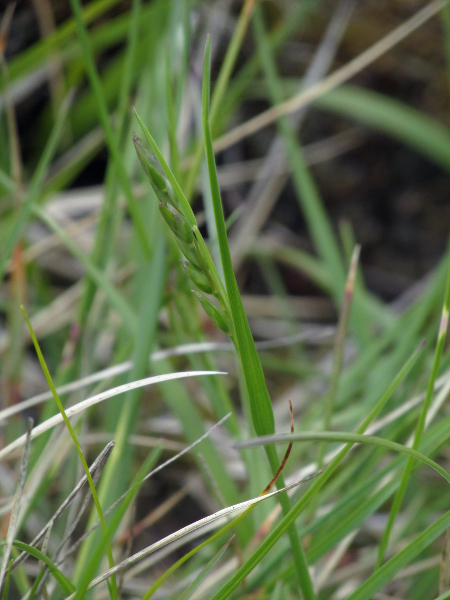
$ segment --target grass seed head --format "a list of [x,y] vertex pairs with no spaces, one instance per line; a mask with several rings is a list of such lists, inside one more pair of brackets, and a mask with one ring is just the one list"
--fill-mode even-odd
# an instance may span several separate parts
[[197,297],[206,313],[209,317],[216,325],[221,330],[228,335],[231,335],[231,329],[230,322],[228,318],[224,312],[219,308],[208,298],[195,290],[191,290]]
[[190,244],[184,243],[179,240],[179,246],[185,257],[188,261],[200,271],[203,272],[205,271],[205,264],[203,259],[201,258],[198,247],[194,244]]
[[196,267],[187,261],[181,263],[185,271],[193,283],[198,289],[207,294],[214,294],[213,283],[208,276],[204,271],[200,270]]
[[157,158],[152,149],[148,147],[142,139],[133,134],[133,140],[136,152],[143,169],[149,180],[155,193],[160,201],[173,207],[180,210],[179,203],[172,189],[165,176],[162,168]]
[[178,239],[188,245],[192,245],[194,240],[192,229],[186,218],[170,205],[161,202],[159,205],[160,212],[172,231]]

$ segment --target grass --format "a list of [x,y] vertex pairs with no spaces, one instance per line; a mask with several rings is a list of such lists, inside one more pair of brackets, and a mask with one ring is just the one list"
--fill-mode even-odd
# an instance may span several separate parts
[[[355,161],[379,140],[425,162],[419,175],[410,171],[403,192],[433,196],[448,176],[450,130],[438,109],[433,114],[424,98],[407,102],[404,95],[369,88],[373,71],[388,56],[402,90],[402,45],[426,30],[445,61],[450,47],[447,4],[433,1],[389,28],[341,53],[342,44],[366,24],[364,10],[343,1],[324,17],[321,2],[284,3],[274,24],[269,3],[241,2],[238,13],[219,14],[216,3],[134,0],[128,9],[113,0],[70,1],[70,11],[41,39],[2,60],[3,144],[0,154],[2,313],[5,329],[0,341],[2,382],[0,476],[2,528],[0,598],[248,598],[325,600],[382,598],[440,600],[449,596],[450,576],[444,538],[450,526],[448,448],[450,378],[447,334],[450,299],[450,253],[442,248],[419,290],[411,278],[407,294],[390,304],[365,275],[365,222],[336,223],[324,199],[347,185],[347,172],[359,174]],[[30,100],[43,73],[61,93],[47,98],[30,119],[18,101],[19,82]],[[327,150],[343,132],[351,142],[310,164],[310,147],[298,138],[327,132]],[[308,67],[293,69],[288,60],[300,38],[315,53]],[[94,189],[79,188],[79,180],[101,166]],[[231,155],[235,189],[221,185]],[[238,157],[256,154],[257,176],[248,174],[248,165]],[[263,316],[253,313],[251,291],[262,295]],[[5,21],[0,33],[7,50],[15,32]],[[429,64],[419,48],[407,55],[412,65]],[[325,167],[334,173],[341,164],[343,178],[324,177]],[[301,296],[293,292],[292,272],[302,284]],[[446,221],[438,217],[433,220],[437,239]],[[317,306],[327,306],[333,322],[319,314]],[[416,218],[417,247],[425,239]],[[397,228],[411,223],[409,207]],[[287,180],[292,183],[290,200],[283,192]],[[293,404],[293,431],[290,422],[288,398]],[[393,159],[392,170],[406,168]]]

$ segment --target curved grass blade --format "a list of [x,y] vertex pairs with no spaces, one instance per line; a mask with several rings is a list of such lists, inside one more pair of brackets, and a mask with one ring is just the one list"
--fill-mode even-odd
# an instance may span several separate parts
[[[192,452],[194,448],[204,440],[209,437],[212,432],[218,427],[219,427],[228,419],[230,415],[226,415],[194,442],[186,447],[175,455],[161,464],[150,472],[145,475],[139,483],[141,485],[159,472],[180,458],[187,453]],[[123,494],[110,506],[105,511],[105,516],[109,514],[120,504],[125,501],[129,490]],[[85,532],[71,548],[72,553],[78,546],[99,524],[98,522]],[[138,481],[137,476],[135,481]]]
[[450,130],[444,124],[401,102],[378,93],[347,84],[317,99],[314,104],[328,111],[336,112],[359,122],[382,131],[408,145],[447,171],[450,171]]
[[[176,562],[154,583],[142,599],[143,600],[148,600],[163,583],[172,574],[189,559],[205,547],[220,537],[225,533],[236,526],[245,516],[252,511],[255,505],[251,505],[247,510],[227,524],[212,536],[189,552]],[[277,471],[273,478],[261,493],[259,497],[267,495],[281,474],[291,453],[293,443],[289,443],[288,447]],[[319,475],[321,471],[317,471],[309,475],[303,479],[297,482],[297,485],[309,481]],[[291,420],[291,434],[294,430],[294,421],[292,405],[289,400]]]
[[450,474],[442,467],[434,461],[415,449],[403,445],[377,436],[362,435],[357,433],[335,432],[328,431],[326,432],[305,432],[294,434],[289,434],[266,436],[257,438],[236,444],[236,447],[250,447],[267,444],[278,444],[290,442],[307,441],[346,442],[345,443],[369,445],[374,445],[405,454],[426,464],[436,471],[450,484]]
[[[161,375],[146,378],[135,382],[124,384],[93,396],[67,409],[65,415],[69,418],[93,405],[115,396],[143,386],[159,383],[170,380],[188,377],[205,375],[226,374],[222,372],[200,371],[195,371],[191,372],[184,372]],[[61,414],[57,414],[35,427],[31,433],[31,439],[33,439],[50,429],[63,422],[63,418]],[[26,438],[24,434],[0,451],[0,460],[18,448],[24,445]]]
[[[233,505],[197,521],[162,539],[118,564],[111,569],[92,580],[88,588],[89,590],[101,583],[114,574],[128,567],[160,549],[192,532],[203,528],[217,521],[216,526],[219,526],[230,514],[240,511],[245,511],[257,504],[267,499],[278,495],[296,487],[304,481],[310,481],[311,475],[300,482],[296,482],[282,489]],[[220,534],[236,524],[237,520],[243,516],[239,514],[239,517],[226,525]],[[71,596],[65,600],[72,600],[73,596]],[[208,542],[213,540],[206,540]]]
[[[431,373],[428,382],[425,400],[422,407],[417,424],[414,436],[413,445],[413,450],[419,447],[423,432],[425,428],[426,420],[434,393],[434,388],[442,355],[444,348],[448,323],[450,304],[450,256],[449,254],[448,271],[440,324]],[[382,564],[394,523],[395,520],[400,510],[409,481],[413,465],[412,459],[409,459],[403,471],[400,485],[395,494],[389,515],[387,524],[380,542],[377,563],[377,568]]]
[[[286,531],[289,525],[293,524],[297,518],[308,504],[317,494],[351,450],[352,444],[347,444],[330,463],[322,474],[312,485],[282,520],[271,532],[258,548],[229,580],[214,596],[212,600],[224,600],[237,588],[247,575],[259,564],[262,559],[282,536]],[[373,408],[358,428],[356,434],[363,434],[369,425],[384,407],[398,386],[414,364],[423,348],[422,343],[411,356]]]
[[[156,362],[174,356],[184,356],[188,354],[194,354],[224,351],[225,352],[234,352],[235,348],[232,342],[194,342],[180,345],[165,349],[152,352],[148,358],[149,362]],[[60,396],[64,394],[84,388],[91,384],[111,378],[130,371],[132,367],[131,361],[125,361],[116,365],[98,371],[92,374],[58,387],[57,391]],[[291,336],[282,337],[256,343],[257,349],[269,349],[291,345],[310,339],[325,339],[330,338],[334,330],[330,325],[330,328],[310,329]],[[43,392],[13,406],[0,411],[0,423],[8,418],[29,408],[43,403],[52,398],[51,392]]]
[[54,564],[49,557],[37,549],[27,544],[17,540],[13,540],[13,546],[20,550],[25,552],[47,565],[51,573],[62,589],[67,594],[71,594],[75,592],[75,587]]
[[[30,333],[40,364],[48,385],[52,392],[61,416],[68,430],[81,462],[90,487],[93,499],[102,527],[104,538],[103,540],[110,568],[114,566],[114,560],[102,509],[90,471],[74,430],[70,422],[58,395],[38,342],[24,307],[22,305],[21,309],[29,329]],[[111,578],[110,594],[112,599],[117,599],[118,596],[115,576]]]

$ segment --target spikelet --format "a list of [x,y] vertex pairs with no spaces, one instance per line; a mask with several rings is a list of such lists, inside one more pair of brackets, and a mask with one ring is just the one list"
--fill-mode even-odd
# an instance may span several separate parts
[[228,335],[231,335],[231,329],[230,320],[222,309],[218,307],[207,297],[200,293],[195,290],[191,290],[197,297],[206,313],[210,318],[222,331]]
[[[145,142],[133,133],[133,140],[139,160],[159,201],[159,208],[162,216],[174,234],[179,248],[187,260],[181,264],[193,284],[197,289],[193,290],[204,310],[211,320],[223,331],[232,337],[232,322],[228,308],[228,304],[223,292],[223,286],[197,227],[193,229],[168,181],[156,156],[151,149],[146,146]],[[218,306],[204,294],[213,295],[220,302]]]
[[182,266],[186,273],[197,288],[203,292],[207,294],[214,294],[213,288],[214,284],[212,280],[201,270],[196,267],[192,264],[187,261],[181,261]]
[[178,240],[189,246],[193,245],[194,239],[193,231],[185,217],[170,205],[160,202],[159,207],[161,213],[164,219],[174,233]]

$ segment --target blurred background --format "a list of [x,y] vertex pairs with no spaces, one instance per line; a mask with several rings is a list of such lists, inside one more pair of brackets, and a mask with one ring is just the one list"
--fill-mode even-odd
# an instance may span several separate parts
[[[34,0],[0,2],[1,97],[0,143],[0,345],[1,409],[19,406],[0,431],[5,446],[25,430],[25,414],[38,421],[56,410],[38,400],[20,408],[20,403],[48,389],[31,347],[19,305],[26,306],[55,382],[61,386],[131,360],[131,375],[109,375],[110,385],[147,374],[149,352],[207,339],[218,343],[226,340],[192,300],[176,249],[167,240],[158,260],[162,270],[153,286],[142,283],[156,268],[150,259],[163,229],[155,200],[134,153],[131,130],[143,135],[131,108],[135,107],[165,155],[193,207],[202,232],[217,257],[206,170],[201,152],[201,83],[206,34],[212,39],[212,126],[219,180],[235,270],[255,339],[264,342],[295,334],[307,339],[299,348],[268,351],[262,358],[276,406],[277,423],[287,431],[289,419],[285,396],[295,388],[301,399],[296,410],[303,417],[326,388],[330,370],[331,340],[341,307],[346,272],[355,243],[362,245],[357,288],[365,304],[350,326],[351,339],[344,351],[350,361],[388,331],[429,289],[435,290],[410,336],[388,366],[391,375],[427,332],[433,342],[442,299],[442,268],[450,224],[450,10],[447,2],[347,0],[194,1]],[[162,393],[148,392],[133,397],[136,407],[128,432],[139,452],[163,435],[169,455],[200,432],[186,433],[182,419]],[[149,535],[152,540],[217,506],[190,485],[178,486],[185,470],[175,468],[145,492],[145,506],[138,503],[137,520],[173,492],[184,498],[184,511],[159,522]],[[112,436],[120,420],[121,401],[97,410],[81,427],[88,454]],[[207,396],[229,394],[231,406],[238,406],[239,388],[235,381],[222,389],[186,387],[205,423],[222,416]],[[205,358],[164,362],[160,371],[213,367]],[[62,481],[52,481],[51,493],[58,498],[77,472],[75,458]],[[235,455],[227,456],[230,471],[241,487],[247,479]],[[229,353],[218,357],[219,367],[232,372],[236,369]],[[357,385],[371,387],[378,377],[367,368]],[[349,387],[339,406],[365,393]],[[368,543],[384,526],[373,522]],[[67,402],[81,400],[85,392],[77,390]],[[281,116],[270,111],[276,104],[286,108]],[[424,384],[425,374],[418,375],[414,391]],[[383,346],[393,350],[398,350],[395,338]],[[407,585],[398,597],[413,596]],[[263,124],[253,120],[263,113],[267,118]]]

